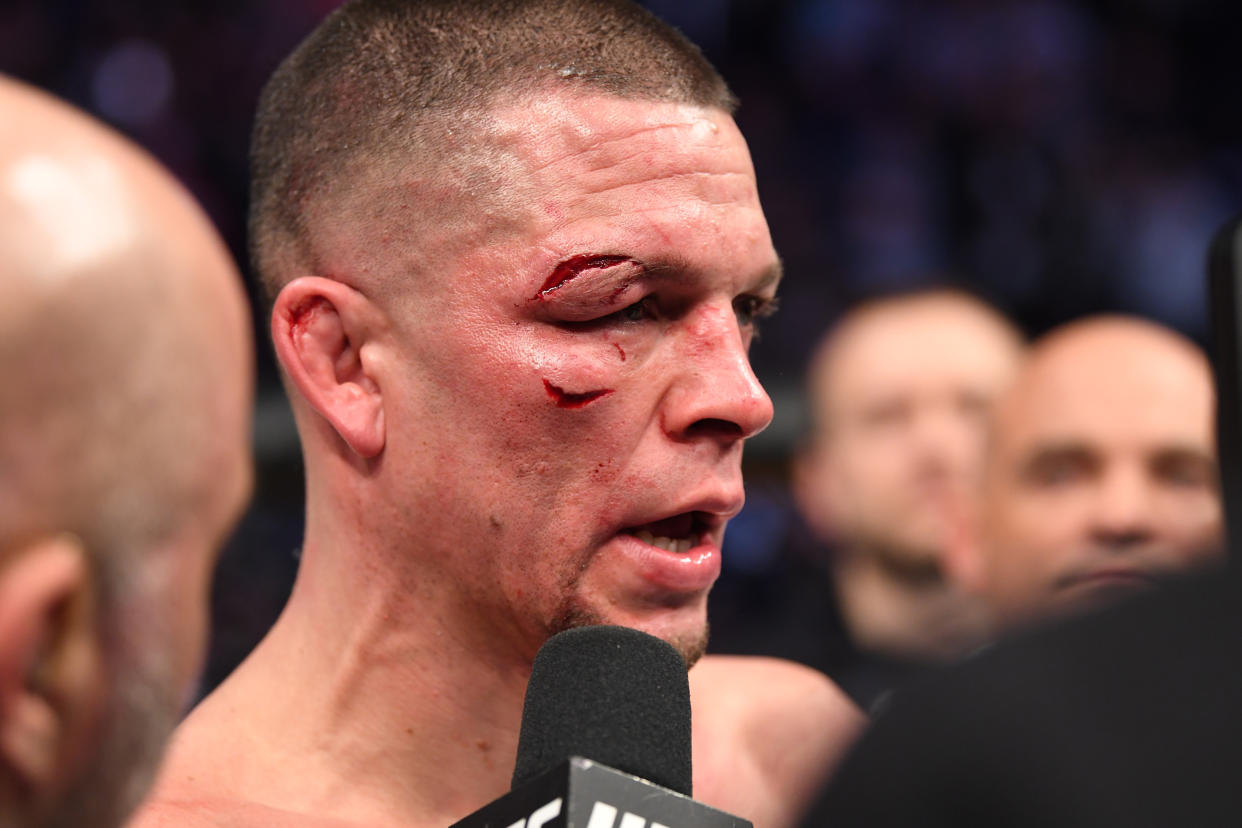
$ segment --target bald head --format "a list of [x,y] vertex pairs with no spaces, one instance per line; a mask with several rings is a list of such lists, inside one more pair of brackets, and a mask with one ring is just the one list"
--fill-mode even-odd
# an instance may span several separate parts
[[[0,281],[0,498],[0,572],[49,572],[38,557],[53,548],[73,577],[56,583],[70,595],[85,595],[83,639],[99,645],[99,679],[115,675],[124,690],[127,669],[147,675],[142,695],[162,705],[149,718],[169,720],[201,657],[207,580],[217,545],[239,513],[249,487],[248,427],[252,380],[252,349],[245,298],[237,272],[209,221],[184,190],[154,160],[115,133],[39,91],[0,77],[0,248],[5,263]],[[49,781],[33,772],[27,757],[5,752],[1,793],[34,810]],[[109,790],[63,778],[55,780],[56,797],[70,803],[78,793],[94,814],[121,816]],[[128,762],[112,757],[63,769],[68,777],[114,774]],[[0,811],[21,812],[5,802]]]
[[56,527],[80,532],[106,547],[165,538],[214,499],[217,479],[246,473],[235,452],[247,436],[252,357],[245,300],[236,270],[211,225],[186,192],[150,158],[123,139],[45,95],[9,81],[0,81],[0,103],[7,123],[22,127],[0,132],[0,247],[4,252],[4,277],[0,282],[0,366],[7,380],[0,389],[0,480],[9,494],[0,507],[0,537],[11,538]]
[[1072,323],[1045,336],[1034,347],[1018,379],[997,408],[989,457],[981,521],[978,584],[1004,621],[1019,621],[1144,585],[1157,576],[1208,560],[1219,551],[1221,526],[1213,436],[1214,399],[1209,364],[1194,343],[1167,329],[1139,319],[1105,316]]

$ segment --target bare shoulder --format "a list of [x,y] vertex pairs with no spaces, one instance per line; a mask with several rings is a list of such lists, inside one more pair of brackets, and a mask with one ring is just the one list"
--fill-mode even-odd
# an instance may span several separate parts
[[127,828],[217,828],[222,824],[209,816],[206,812],[187,803],[152,801],[143,805],[127,824]]
[[232,802],[221,800],[156,800],[146,802],[128,824],[126,828],[346,828],[346,823],[282,811],[255,803]]
[[234,734],[224,740],[221,735],[225,730],[216,723],[210,696],[194,710],[173,733],[150,795],[126,828],[241,828],[282,825],[281,820],[273,821],[267,808],[249,803],[246,789],[236,779],[247,774],[248,755],[255,752],[237,741]]
[[264,815],[239,805],[187,800],[175,801],[157,799],[145,803],[128,824],[126,828],[248,828],[275,824],[270,821],[270,815]]
[[709,803],[750,819],[759,828],[794,824],[801,809],[835,767],[867,723],[864,715],[827,676],[800,664],[771,658],[732,656],[706,656],[689,672],[693,718],[696,793]]
[[742,656],[705,656],[690,673],[691,694],[696,714],[736,716],[741,724],[758,727],[768,734],[786,722],[804,732],[811,725],[857,732],[866,719],[855,704],[825,675],[804,665],[773,658]]

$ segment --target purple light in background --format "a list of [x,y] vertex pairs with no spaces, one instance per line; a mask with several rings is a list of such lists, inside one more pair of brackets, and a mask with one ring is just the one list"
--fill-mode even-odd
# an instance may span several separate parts
[[157,119],[172,97],[174,86],[174,76],[170,61],[161,47],[146,40],[131,39],[119,42],[104,54],[91,79],[92,100],[96,111],[112,121],[132,127],[149,125]]

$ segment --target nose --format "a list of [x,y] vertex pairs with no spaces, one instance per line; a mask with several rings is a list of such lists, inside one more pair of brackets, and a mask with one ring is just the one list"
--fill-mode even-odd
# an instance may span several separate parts
[[964,479],[970,474],[976,473],[980,460],[983,437],[982,428],[945,404],[927,403],[916,407],[911,433],[910,449],[914,456],[920,475],[933,478]]
[[1107,475],[1101,483],[1091,517],[1091,533],[1094,540],[1106,546],[1125,547],[1147,542],[1154,534],[1152,523],[1148,483],[1137,470],[1118,469]]
[[697,309],[685,319],[684,331],[676,351],[676,378],[665,399],[664,428],[674,439],[685,440],[704,438],[730,443],[751,437],[764,429],[773,419],[773,404],[752,370],[745,340],[731,305],[719,306],[713,305]]

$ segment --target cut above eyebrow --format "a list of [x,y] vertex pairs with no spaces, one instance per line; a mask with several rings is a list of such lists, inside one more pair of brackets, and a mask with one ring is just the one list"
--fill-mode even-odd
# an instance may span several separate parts
[[[647,276],[671,278],[692,269],[688,263],[674,258],[667,258],[661,261],[649,263],[628,256],[615,254],[579,254],[557,263],[532,300],[542,300],[568,283],[590,271],[603,270],[622,264],[630,264],[641,269]],[[783,277],[783,265],[778,256],[772,264],[760,272],[754,284],[747,292],[762,292],[776,287]]]
[[619,264],[632,261],[629,257],[616,255],[607,255],[586,254],[571,257],[557,264],[537,294],[535,298],[544,297],[589,270],[604,269]]

